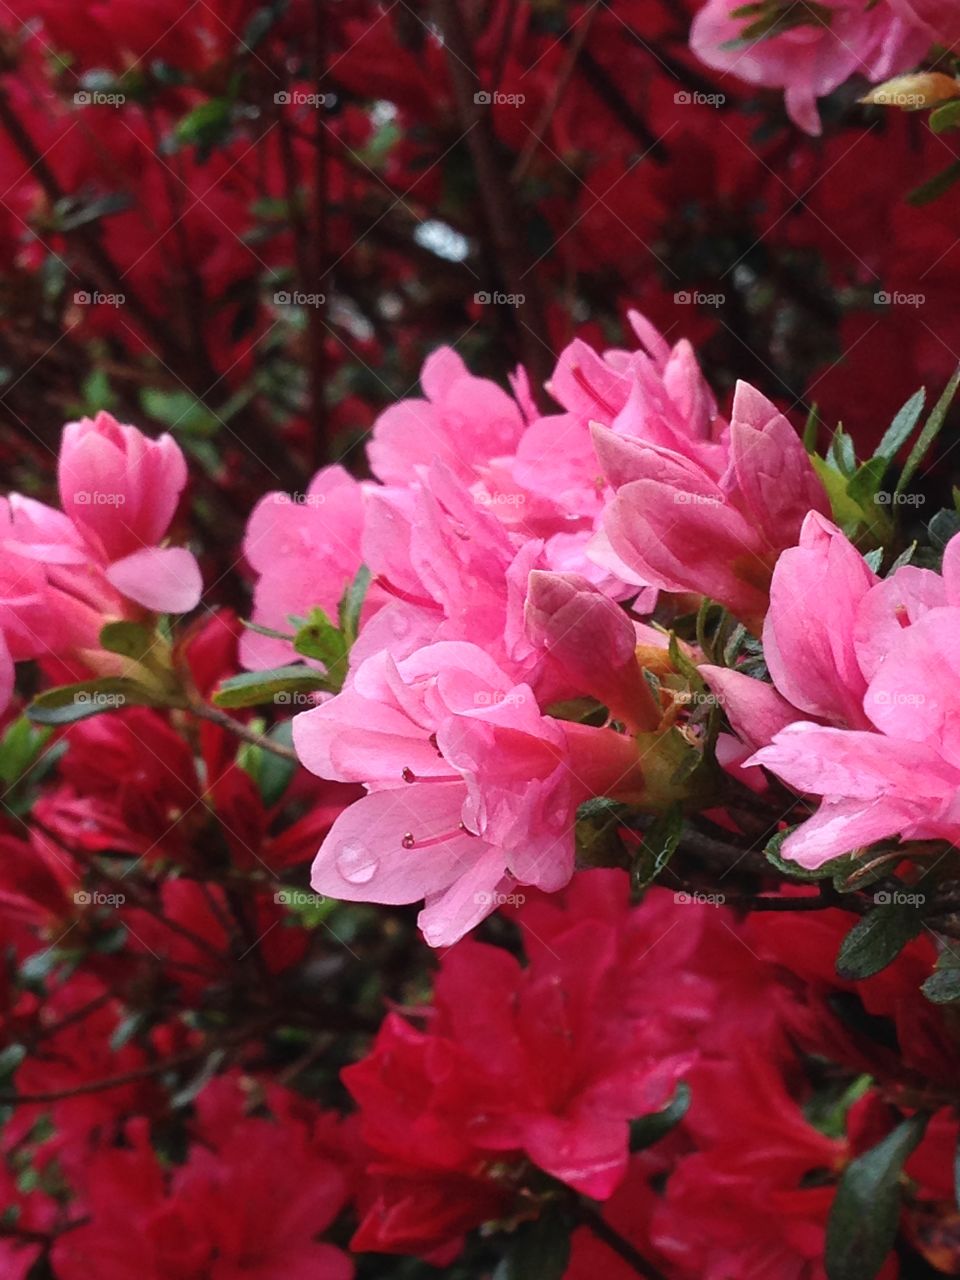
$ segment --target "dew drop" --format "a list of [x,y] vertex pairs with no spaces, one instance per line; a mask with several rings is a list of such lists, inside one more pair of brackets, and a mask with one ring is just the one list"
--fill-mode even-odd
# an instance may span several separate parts
[[363,844],[350,842],[343,845],[336,858],[337,869],[348,882],[361,885],[369,882],[378,871],[379,861]]

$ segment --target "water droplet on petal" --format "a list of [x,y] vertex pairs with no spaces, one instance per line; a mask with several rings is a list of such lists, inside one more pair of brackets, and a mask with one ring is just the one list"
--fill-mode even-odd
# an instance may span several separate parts
[[349,883],[362,885],[369,882],[379,869],[379,859],[364,845],[354,842],[348,842],[342,846],[336,858],[336,865],[339,872]]

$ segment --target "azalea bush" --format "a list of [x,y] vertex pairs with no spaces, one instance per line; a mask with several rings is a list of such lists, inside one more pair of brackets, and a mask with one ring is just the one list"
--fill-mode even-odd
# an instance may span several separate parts
[[593,1280],[915,1280],[960,1274],[960,491],[954,484],[960,357],[954,353],[960,4],[897,0],[515,3],[90,3],[32,0],[0,14],[0,440],[7,471],[0,511],[0,1275],[5,1280]]

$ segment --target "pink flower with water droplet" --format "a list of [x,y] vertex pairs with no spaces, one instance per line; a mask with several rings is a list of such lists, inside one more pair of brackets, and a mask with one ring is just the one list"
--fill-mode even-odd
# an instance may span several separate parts
[[529,685],[514,683],[481,648],[464,642],[439,642],[397,662],[385,650],[360,664],[350,686],[330,701],[294,718],[294,743],[303,764],[322,777],[365,783],[369,794],[346,810],[335,822],[314,863],[312,884],[319,893],[347,900],[398,903],[426,900],[419,923],[431,945],[449,945],[495,908],[499,897],[517,882],[554,890],[568,882],[573,869],[573,825],[578,804],[591,795],[638,792],[643,785],[634,741],[611,730],[566,723],[543,714]]

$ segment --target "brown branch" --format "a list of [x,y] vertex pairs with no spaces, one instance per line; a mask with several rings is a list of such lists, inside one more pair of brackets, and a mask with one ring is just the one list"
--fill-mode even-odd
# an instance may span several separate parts
[[299,759],[293,748],[277,743],[249,728],[222,710],[207,703],[198,694],[189,694],[189,710],[198,717],[216,725],[234,734],[243,740],[287,760],[299,763]]
[[437,21],[443,37],[459,122],[473,162],[476,182],[487,228],[491,256],[507,292],[525,298],[518,311],[515,329],[520,357],[529,372],[536,395],[552,371],[552,358],[546,343],[547,331],[537,278],[526,264],[528,254],[522,238],[523,217],[515,201],[509,178],[501,163],[489,108],[474,99],[481,86],[476,71],[471,41],[457,0],[436,0]]

